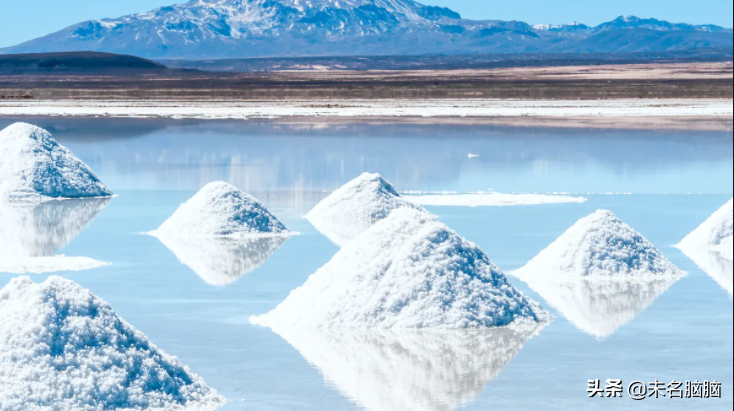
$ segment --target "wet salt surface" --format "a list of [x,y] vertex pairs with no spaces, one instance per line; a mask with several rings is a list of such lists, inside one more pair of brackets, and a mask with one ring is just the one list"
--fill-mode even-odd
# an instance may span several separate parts
[[[90,257],[113,265],[88,271],[64,274],[111,303],[115,311],[167,352],[177,356],[230,401],[222,410],[443,410],[530,409],[679,409],[730,410],[733,396],[732,295],[716,281],[723,281],[717,269],[715,280],[673,246],[732,197],[732,133],[573,132],[464,127],[438,130],[377,126],[322,131],[264,124],[224,123],[113,123],[89,120],[63,121],[55,136],[91,166],[120,196],[112,200],[85,229],[36,252]],[[268,312],[336,253],[337,247],[301,218],[321,197],[363,171],[379,171],[401,190],[445,190],[465,192],[493,189],[504,192],[583,193],[587,203],[505,207],[428,207],[441,221],[481,247],[505,272],[520,268],[579,219],[600,208],[609,209],[649,239],[671,262],[690,274],[667,287],[632,287],[621,291],[584,287],[585,297],[559,311],[514,276],[509,281],[552,312],[557,319],[533,337],[508,333],[425,335],[407,332],[287,335],[290,344],[270,330],[250,325],[248,317]],[[216,244],[186,249],[189,267],[156,238],[138,234],[155,229],[206,182],[223,179],[259,197],[284,224],[301,235],[250,252]],[[716,380],[723,383],[723,399],[649,399],[639,403],[627,399],[586,399],[587,379],[619,378],[625,381]],[[257,267],[241,278],[211,281],[212,275],[235,272],[237,267]],[[580,318],[612,333],[600,340]],[[587,195],[594,192],[629,192],[633,195]],[[573,312],[581,307],[594,307],[595,315]],[[96,130],[89,138],[72,131],[81,129]],[[0,273],[0,287],[14,276]],[[731,263],[717,262],[730,275]],[[481,158],[467,159],[467,152],[481,153]],[[81,226],[69,223],[60,226],[75,230]],[[48,275],[33,275],[34,281],[43,281]],[[212,267],[215,261],[234,262]],[[199,278],[194,269],[210,277]],[[124,128],[138,135],[124,135]]]

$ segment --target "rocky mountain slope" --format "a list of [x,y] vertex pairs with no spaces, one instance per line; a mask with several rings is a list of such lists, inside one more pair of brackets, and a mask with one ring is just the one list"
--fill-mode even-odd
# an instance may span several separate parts
[[423,5],[411,0],[193,0],[188,3],[159,8],[150,12],[113,19],[94,20],[80,23],[44,37],[2,50],[5,54],[68,51],[100,51],[129,54],[151,58],[188,58],[192,59],[247,57],[351,55],[398,55],[548,52],[627,52],[680,50],[705,47],[732,47],[732,31],[713,25],[696,26],[634,17],[622,17],[596,27],[581,24],[532,26],[518,21],[477,21],[465,19],[450,9]]

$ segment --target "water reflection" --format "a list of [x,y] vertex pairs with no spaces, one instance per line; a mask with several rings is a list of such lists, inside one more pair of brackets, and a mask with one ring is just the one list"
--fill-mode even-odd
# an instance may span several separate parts
[[[96,265],[82,259],[63,261],[59,258],[41,260],[48,257],[52,257],[82,232],[108,204],[111,199],[85,199],[79,200],[50,201],[38,204],[0,202],[0,260],[7,271],[25,271],[16,267],[27,267],[31,272],[38,271],[46,272],[78,267],[90,268]],[[7,268],[13,266],[17,268],[12,270]],[[41,267],[36,270],[29,267]]]
[[[652,186],[655,193],[719,193],[722,187],[732,186],[731,132],[684,132],[513,128],[479,125],[361,124],[290,124],[260,121],[186,121],[131,119],[67,119],[57,127],[57,138],[98,171],[103,179],[120,190],[135,189],[198,189],[207,182],[220,180],[229,182],[248,192],[283,190],[309,191],[332,190],[365,171],[378,171],[402,190],[448,190],[465,192],[492,189],[502,192],[622,192],[649,193]],[[98,137],[75,137],[62,131],[86,129],[101,130]],[[117,135],[113,130],[128,131],[130,136]],[[481,156],[470,160],[466,155],[471,152]]]
[[588,277],[558,280],[523,278],[533,290],[537,292],[549,305],[558,311],[581,331],[601,339],[609,337],[649,306],[684,275],[651,275],[637,278],[624,276],[612,277]]
[[301,329],[275,330],[312,365],[321,372],[327,384],[333,386],[344,396],[369,411],[451,411],[476,398],[490,381],[496,377],[532,336],[540,332],[544,325],[535,325],[528,328],[448,331],[376,330],[331,330]]
[[703,271],[711,277],[723,288],[731,295],[734,295],[734,262],[717,251],[703,249],[699,250],[685,249],[680,250],[688,257]]
[[219,238],[182,238],[162,236],[158,238],[179,260],[183,264],[187,266],[209,285],[218,286],[226,286],[233,283],[243,276],[253,271],[262,265],[288,238],[281,236],[241,239]]

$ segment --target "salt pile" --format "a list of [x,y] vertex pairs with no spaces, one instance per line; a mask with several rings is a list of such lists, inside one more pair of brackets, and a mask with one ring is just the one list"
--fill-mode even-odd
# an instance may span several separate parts
[[213,410],[224,404],[225,400],[175,358],[163,352],[147,340],[145,336],[116,315],[110,305],[79,285],[58,277],[52,277],[42,284],[35,284],[28,277],[14,278],[0,293],[0,403],[3,411],[93,410],[131,409],[140,410]]
[[426,212],[400,207],[346,246],[329,262],[309,278],[304,285],[292,292],[285,301],[268,314],[250,319],[253,323],[274,328],[280,328],[292,325],[318,327],[373,327],[377,328],[454,329],[507,326],[515,324],[545,322],[550,320],[549,314],[510,285],[506,277],[475,244],[468,242]]
[[53,198],[77,198],[108,197],[113,194],[99,179],[91,169],[63,146],[57,143],[47,131],[27,123],[16,123],[0,131],[0,199],[25,200],[43,200]]
[[694,252],[698,250],[708,250],[721,253],[724,257],[732,260],[734,251],[733,234],[733,212],[734,208],[732,199],[716,212],[700,226],[685,238],[676,246],[684,251]]
[[100,267],[107,263],[84,257],[68,257],[55,254],[68,244],[84,230],[108,204],[110,200],[105,198],[97,199],[79,199],[59,201],[48,201],[37,203],[0,201],[0,272],[19,274],[85,270]]
[[226,286],[233,283],[243,276],[259,268],[286,241],[286,237],[277,236],[273,237],[249,238],[238,239],[228,238],[195,238],[163,237],[159,238],[162,243],[174,253],[181,263],[189,267],[203,280],[208,284],[214,286]]
[[671,263],[645,238],[609,211],[600,210],[578,222],[524,267],[511,273],[524,281],[548,303],[582,331],[600,338],[606,338],[650,305],[664,292],[686,274]]
[[731,200],[715,213],[676,246],[700,268],[721,285],[730,295],[734,294],[734,290],[733,237],[733,201]]
[[512,274],[522,279],[530,277],[553,279],[604,276],[641,276],[670,275],[679,276],[684,274],[666,258],[645,238],[609,211],[600,210],[595,213],[580,220],[524,267]]
[[317,368],[324,378],[328,386],[336,388],[340,393],[368,411],[447,411],[454,410],[476,398],[517,354],[531,337],[539,333],[545,324],[528,324],[528,327],[433,331],[408,330],[342,329],[325,330],[288,327],[276,331],[302,355],[307,362]]
[[261,202],[248,194],[225,182],[212,182],[201,189],[197,194],[184,204],[157,230],[149,234],[159,237],[200,238],[206,237],[213,238],[220,237],[243,238],[255,236],[287,236],[291,234],[281,222],[265,208]]
[[312,210],[305,217],[320,231],[337,245],[343,246],[369,228],[376,222],[386,218],[392,211],[401,208],[423,209],[421,207],[410,202],[401,197],[392,185],[378,174],[365,173],[337,190],[322,201]]

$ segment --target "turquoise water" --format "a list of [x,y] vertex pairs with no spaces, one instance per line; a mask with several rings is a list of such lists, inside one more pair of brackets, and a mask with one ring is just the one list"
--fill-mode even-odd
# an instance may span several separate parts
[[[32,122],[51,129],[57,138],[93,167],[119,196],[85,215],[86,229],[68,221],[60,225],[70,241],[56,244],[55,254],[90,257],[112,263],[109,267],[63,275],[78,282],[111,303],[119,315],[146,334],[157,346],[177,356],[230,401],[223,410],[402,410],[412,404],[422,410],[474,410],[662,409],[731,410],[734,396],[732,295],[714,277],[732,282],[731,263],[720,272],[705,272],[672,246],[732,197],[732,132],[666,132],[506,128],[474,126],[368,125],[313,126],[269,123],[69,119],[39,119]],[[580,218],[600,208],[611,210],[653,242],[676,265],[690,274],[664,290],[608,295],[593,289],[563,310],[548,306],[542,296],[512,277],[513,284],[551,310],[556,319],[533,338],[457,334],[440,337],[401,333],[379,337],[315,335],[289,343],[269,330],[249,325],[249,316],[268,312],[339,250],[301,217],[328,192],[364,171],[380,172],[401,190],[445,190],[463,192],[492,189],[504,192],[568,192],[586,196],[587,203],[512,207],[438,207],[428,208],[458,233],[481,246],[506,272],[521,267]],[[186,265],[157,239],[139,234],[156,228],[203,184],[216,180],[227,180],[261,198],[288,227],[302,234],[243,258],[262,265],[242,277],[225,278],[227,286],[215,286],[197,262],[219,250],[188,250],[180,256],[197,270]],[[723,399],[587,399],[587,379],[623,379],[625,381],[716,380],[723,383]],[[585,316],[603,323],[621,313],[624,319],[608,325],[602,337],[577,320]],[[13,276],[0,274],[0,287]],[[34,275],[37,282],[48,276]],[[587,193],[632,193],[627,195]]]

